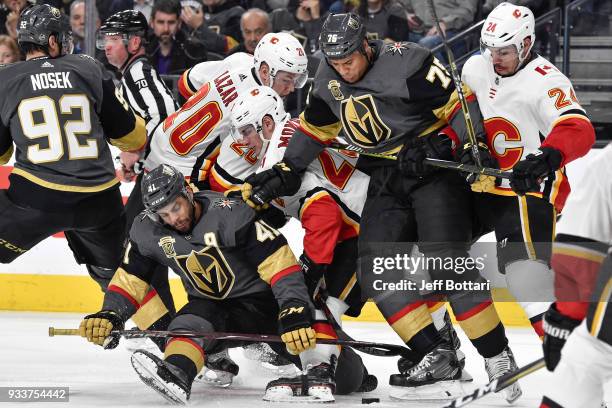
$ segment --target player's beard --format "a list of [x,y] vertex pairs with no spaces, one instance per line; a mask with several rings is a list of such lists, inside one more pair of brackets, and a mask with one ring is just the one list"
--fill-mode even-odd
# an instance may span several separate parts
[[171,228],[178,232],[182,234],[187,235],[192,231],[195,225],[195,204],[192,204],[188,215],[185,219],[181,220],[180,228],[177,226],[171,226]]

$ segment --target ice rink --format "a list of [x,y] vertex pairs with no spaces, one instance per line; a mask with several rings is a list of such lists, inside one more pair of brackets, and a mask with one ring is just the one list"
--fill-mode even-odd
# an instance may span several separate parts
[[[165,406],[170,405],[140,381],[131,366],[125,339],[116,350],[104,350],[78,337],[47,337],[48,326],[63,328],[76,328],[82,316],[78,314],[0,312],[0,386],[18,386],[22,387],[61,386],[70,388],[69,403],[53,403],[53,407],[68,405],[74,407],[101,406],[142,407]],[[194,384],[190,404],[215,407],[257,407],[270,405],[261,400],[266,383],[274,377],[254,362],[244,358],[240,349],[231,349],[230,354],[242,368],[230,388],[215,388],[199,383]],[[389,400],[388,376],[396,370],[394,357],[376,357],[363,355],[368,369],[379,378],[379,388],[371,393],[337,397],[336,406],[343,407],[362,406],[361,397],[380,397],[380,403],[371,404],[370,407],[442,407],[444,402],[430,403]],[[508,330],[508,337],[520,367],[538,358],[541,352],[539,340],[530,329],[514,328]],[[355,339],[399,343],[389,327],[381,323],[347,322],[344,327]],[[538,407],[544,389],[549,385],[549,375],[544,369],[521,380],[524,396],[513,406],[518,407]],[[475,380],[473,384],[484,384],[487,379],[482,360],[461,331],[462,349],[467,355],[466,368]],[[502,407],[509,406],[500,395],[492,395],[470,405],[474,407]],[[20,407],[33,406],[40,407],[40,403],[0,403],[0,407],[15,405]],[[608,383],[606,395],[608,403],[612,402],[612,383]],[[297,404],[272,404],[277,407]],[[313,406],[318,404],[298,404]]]

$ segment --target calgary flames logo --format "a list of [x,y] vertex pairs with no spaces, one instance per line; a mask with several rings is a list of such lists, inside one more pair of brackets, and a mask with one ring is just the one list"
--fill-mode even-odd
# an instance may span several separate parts
[[355,98],[352,96],[342,101],[340,112],[344,130],[353,143],[361,147],[370,148],[389,138],[391,134],[390,128],[385,125],[378,113],[372,96],[369,94],[361,96]]
[[175,257],[175,261],[198,292],[207,297],[215,299],[223,299],[228,295],[235,282],[235,276],[219,249],[215,247],[208,246],[197,252],[193,251],[188,255],[179,256]]

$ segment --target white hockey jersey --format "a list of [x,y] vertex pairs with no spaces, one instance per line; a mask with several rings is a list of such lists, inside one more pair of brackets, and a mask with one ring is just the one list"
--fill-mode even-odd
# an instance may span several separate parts
[[557,224],[556,230],[558,234],[562,234],[580,237],[601,242],[612,246],[612,144],[608,144],[588,166],[580,181],[573,190],[566,203],[563,215]]
[[[469,58],[462,70],[462,79],[476,96],[483,116],[489,147],[499,163],[501,170],[511,170],[514,165],[539,148],[551,131],[560,121],[579,117],[588,120],[584,111],[578,101],[569,79],[558,70],[552,63],[540,56],[536,56],[514,75],[507,77],[501,77],[495,73],[491,62],[481,55],[476,55]],[[528,193],[547,199],[560,210],[570,190],[563,168],[543,182],[539,193]],[[493,194],[514,195],[506,178]]]
[[[282,197],[274,201],[275,205],[288,215],[297,219],[301,219],[303,213],[310,203],[322,194],[331,194],[334,199],[340,206],[347,217],[346,222],[358,223],[364,206],[369,180],[369,176],[356,169],[357,155],[353,152],[325,149],[307,168],[299,191],[291,197]],[[271,168],[276,163],[282,160],[285,151],[293,134],[299,125],[298,119],[288,121],[274,132],[260,166],[258,172]]]
[[210,81],[224,71],[230,71],[239,68],[248,68],[253,67],[253,56],[246,53],[240,52],[231,55],[222,60],[218,61],[202,62],[185,71],[181,76],[178,83],[178,89],[182,96],[188,99],[202,87],[205,83]]
[[[178,168],[186,177],[190,177],[193,168],[197,160],[207,162],[214,159],[218,152],[222,139],[229,135],[231,124],[231,109],[235,101],[241,93],[255,86],[260,85],[249,65],[231,69],[215,70],[215,75],[198,89],[178,111],[168,117],[155,131],[150,143],[150,149],[144,161],[145,170],[149,171],[162,163],[168,163]],[[197,166],[202,169],[206,169],[211,166],[206,164]]]

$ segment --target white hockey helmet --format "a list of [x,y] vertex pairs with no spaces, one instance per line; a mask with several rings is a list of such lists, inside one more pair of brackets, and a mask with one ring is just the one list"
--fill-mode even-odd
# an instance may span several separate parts
[[270,67],[270,75],[273,81],[278,71],[283,71],[291,73],[298,74],[295,83],[295,88],[302,88],[305,84],[308,77],[308,73],[307,69],[308,61],[304,49],[298,40],[289,33],[280,32],[278,33],[268,33],[260,40],[254,51],[254,61],[255,69],[259,71],[260,65],[264,62]]
[[285,111],[282,98],[271,88],[266,86],[257,86],[250,89],[238,97],[232,108],[232,136],[236,140],[240,139],[241,131],[249,126],[253,126],[262,141],[267,142],[262,134],[263,124],[263,118],[267,115],[271,116],[275,123],[278,125],[290,118],[290,115]]
[[[481,30],[481,38],[480,42],[482,55],[490,57],[491,53],[489,48],[501,48],[509,46],[514,46],[518,54],[519,62],[520,67],[535,41],[535,19],[533,13],[529,8],[512,4],[507,2],[503,2],[493,9],[487,17]],[[531,46],[525,52],[523,40],[527,37],[531,37]]]

